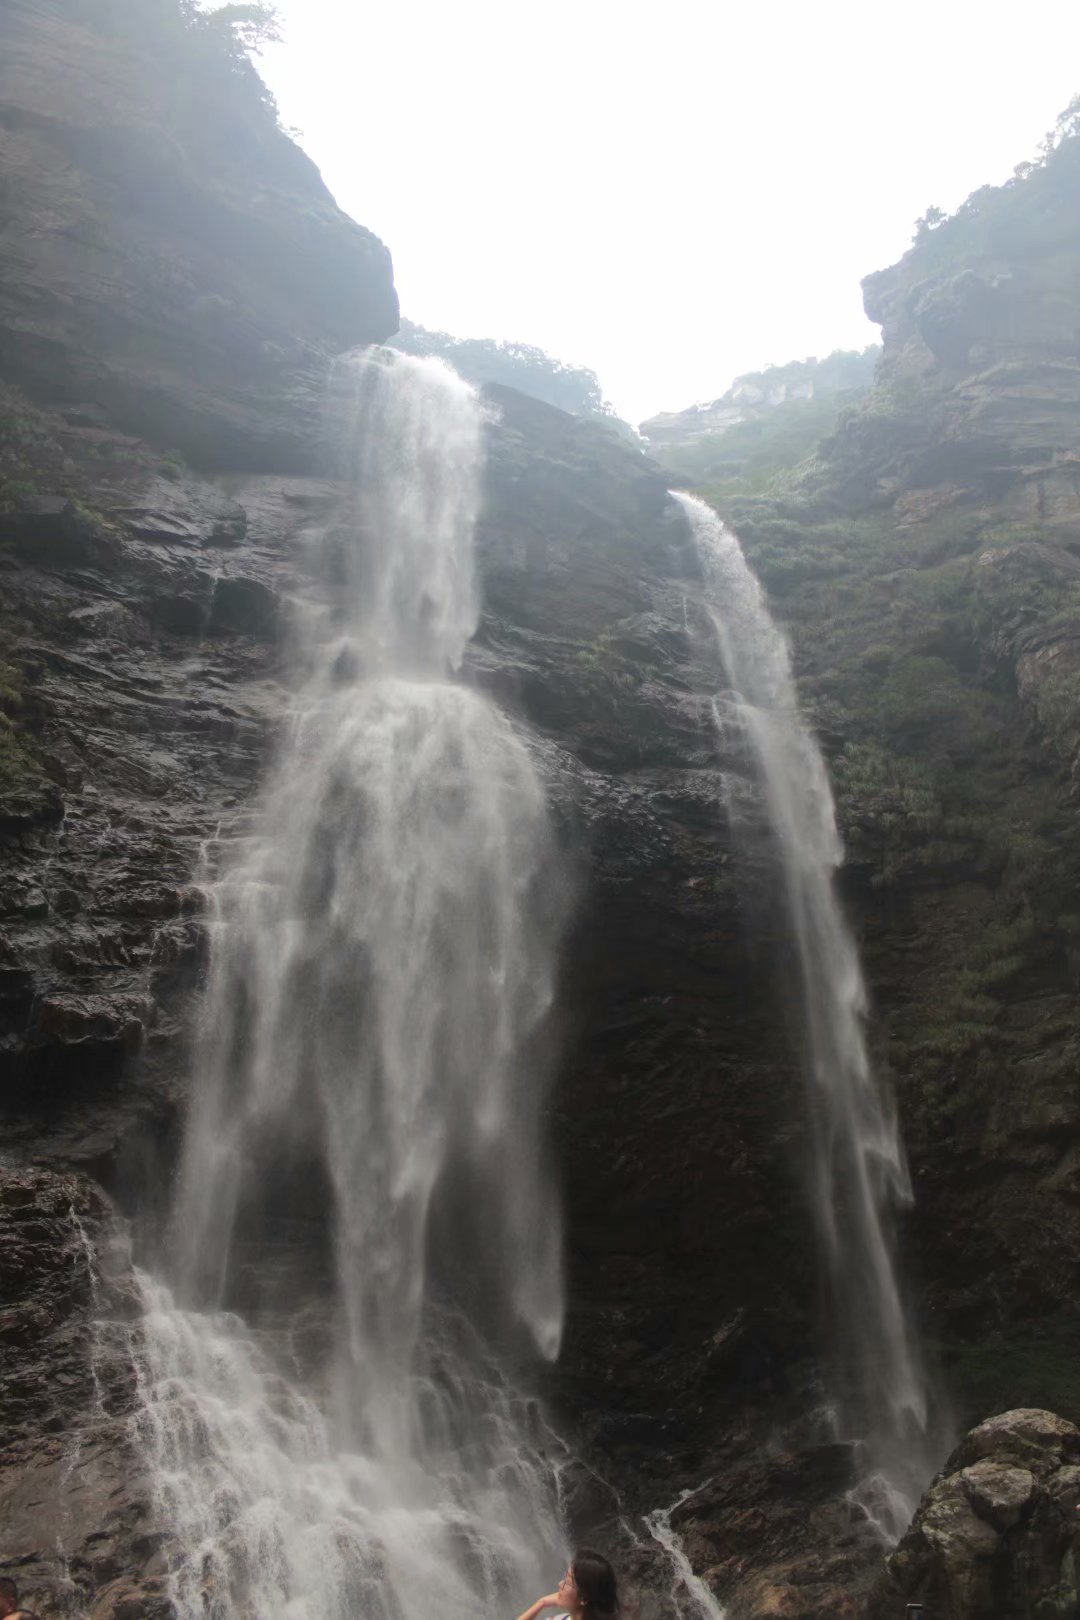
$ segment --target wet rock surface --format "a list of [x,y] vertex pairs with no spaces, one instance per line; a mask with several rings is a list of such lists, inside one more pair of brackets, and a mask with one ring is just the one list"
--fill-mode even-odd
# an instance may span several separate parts
[[121,1590],[138,1597],[140,1614],[164,1615],[160,1583],[152,1572],[158,1541],[130,1428],[136,1399],[130,1337],[140,1309],[121,1223],[98,1187],[82,1174],[0,1167],[0,1396],[5,1414],[0,1450],[0,1563],[18,1581],[24,1605],[48,1613],[122,1614],[114,1599]]
[[[0,1053],[10,1120],[8,1141],[86,1164],[110,1161],[135,1118],[166,1118],[171,1081],[153,1082],[156,1052],[176,1041],[175,1007],[194,981],[202,948],[200,868],[205,852],[258,778],[280,702],[274,676],[278,597],[271,583],[279,541],[259,530],[225,551],[217,543],[221,525],[240,511],[229,497],[190,474],[159,480],[156,455],[136,441],[95,431],[90,440],[59,418],[54,421],[57,466],[38,469],[64,483],[63,496],[33,496],[34,538],[30,545],[21,507],[0,516],[0,564],[5,586],[6,664],[23,697],[19,733],[30,748],[35,775],[17,779],[13,804],[0,786],[0,829],[5,851],[0,897],[0,953],[3,963]],[[93,556],[48,542],[73,524],[103,541]],[[146,535],[146,512],[154,511],[158,533]],[[132,1062],[141,1053],[140,1081],[132,1080]]]
[[338,210],[310,160],[277,128],[271,112],[219,85],[216,96],[186,71],[185,40],[167,35],[167,7],[115,5],[109,0],[6,0],[0,80],[0,180],[6,205],[0,237],[0,329],[5,375],[45,401],[98,406],[114,421],[215,466],[261,465],[282,468],[311,459],[320,428],[321,380],[329,356],[349,347],[386,338],[398,325],[389,253],[377,239]]
[[[748,952],[743,912],[755,884],[767,900],[767,872],[735,885],[720,804],[715,734],[708,699],[720,676],[697,604],[697,561],[667,499],[664,478],[629,446],[508,391],[492,397],[487,501],[479,537],[486,614],[464,672],[525,726],[547,780],[577,894],[577,924],[565,958],[565,1060],[552,1123],[565,1169],[571,1309],[565,1352],[549,1396],[604,1478],[638,1477],[641,1509],[681,1489],[701,1458],[686,1443],[699,1421],[722,1431],[744,1397],[770,1401],[813,1300],[808,1240],[795,1168],[798,1088],[785,1033],[767,1013],[772,954],[766,927]],[[8,662],[24,699],[17,718],[42,794],[6,823],[3,870],[4,1074],[11,1152],[92,1175],[128,1210],[164,1201],[187,1082],[187,1048],[206,949],[206,879],[249,832],[254,799],[276,743],[294,675],[289,634],[293,597],[319,588],[324,535],[335,527],[338,486],[324,478],[235,475],[216,482],[163,462],[155,447],[81,420],[37,413],[38,490],[0,518]],[[266,1278],[312,1269],[322,1244],[317,1211],[299,1200],[292,1219],[249,1240],[253,1267]],[[144,1510],[137,1492],[118,1510],[135,1521]],[[96,545],[70,544],[71,524]]]
[[998,1415],[977,1427],[962,1440],[923,1499],[910,1530],[889,1559],[887,1571],[872,1594],[867,1620],[902,1620],[907,1603],[922,1603],[928,1620],[1074,1620],[1080,1612],[1077,1578],[1080,1532],[1080,1430],[1051,1412],[1024,1408]]
[[[10,0],[0,72],[0,174],[15,205],[0,233],[0,710],[0,1068],[8,1165],[0,1175],[7,1456],[1,1553],[44,1614],[156,1615],[163,1569],[130,1445],[132,1285],[114,1245],[116,1214],[166,1203],[207,938],[207,881],[245,837],[295,680],[289,629],[297,595],[316,588],[339,493],[316,456],[328,355],[391,330],[396,316],[384,250],[336,211],[307,162],[274,131],[196,163],[159,116],[175,92],[105,25],[106,1]],[[546,1394],[587,1458],[573,1492],[574,1521],[619,1545],[620,1522],[689,1495],[671,1516],[688,1552],[733,1616],[855,1616],[881,1565],[880,1547],[848,1500],[855,1459],[820,1423],[817,1277],[801,1179],[802,1101],[770,862],[732,859],[721,801],[721,767],[709,699],[722,679],[697,603],[698,570],[658,469],[631,446],[507,390],[492,389],[487,502],[478,531],[486,610],[464,674],[519,719],[547,779],[578,901],[561,996],[565,1059],[550,1121],[564,1172],[570,1302],[564,1352]],[[834,760],[850,857],[846,879],[912,1155],[919,1207],[902,1237],[922,1270],[917,1299],[973,1415],[1068,1389],[1080,1202],[1080,1118],[1076,1096],[1080,847],[1076,845],[1078,444],[1070,214],[1061,253],[1036,267],[925,274],[918,256],[871,287],[894,380],[910,382],[844,428],[818,508],[782,513],[748,547],[791,624],[805,695]],[[924,1594],[947,1614],[1068,1615],[1070,1426],[1012,1415],[963,1442],[873,1599],[882,1620]],[[275,1229],[248,1233],[238,1293],[275,1308],[323,1259],[317,1188],[302,1188]],[[666,1601],[672,1574],[654,1546],[624,1544],[626,1566],[653,1606]],[[816,548],[821,507],[844,514]],[[120,1325],[95,1346],[95,1318]]]
[[698,561],[659,475],[638,453],[551,409],[503,394],[503,417],[492,433],[488,507],[480,525],[486,612],[471,664],[478,680],[554,749],[544,762],[578,877],[578,926],[565,963],[566,1056],[555,1121],[571,1232],[566,1394],[576,1422],[597,1430],[598,1442],[619,1447],[623,1426],[647,1411],[658,1435],[673,1408],[738,1362],[768,1361],[789,1338],[792,1311],[804,1320],[807,1300],[797,1254],[806,1255],[792,1141],[777,1143],[778,1130],[798,1135],[799,1089],[784,1031],[769,1017],[770,941],[749,949],[744,908],[753,889],[736,884],[722,809],[717,740],[709,699],[721,682],[716,651],[700,611]]

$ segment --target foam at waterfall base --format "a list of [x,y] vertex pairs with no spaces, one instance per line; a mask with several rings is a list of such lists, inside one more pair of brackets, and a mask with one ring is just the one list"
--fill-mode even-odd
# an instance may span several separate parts
[[472,1363],[456,1370],[451,1359],[412,1390],[413,1413],[426,1431],[423,1445],[397,1458],[340,1446],[334,1424],[320,1400],[288,1378],[242,1321],[233,1315],[182,1310],[164,1285],[140,1274],[144,1311],[135,1351],[139,1399],[135,1423],[139,1444],[150,1465],[157,1516],[170,1530],[173,1597],[182,1620],[231,1620],[236,1614],[267,1615],[286,1603],[294,1620],[424,1620],[437,1596],[440,1613],[457,1620],[506,1615],[524,1592],[542,1589],[566,1554],[558,1529],[558,1490],[565,1449],[531,1404],[515,1395],[494,1366]]
[[[563,1313],[560,1208],[541,1129],[552,1060],[547,1032],[565,901],[543,787],[522,736],[488,700],[452,679],[479,616],[472,543],[482,487],[483,414],[475,391],[442,364],[382,351],[345,358],[336,371],[327,430],[341,472],[339,507],[310,552],[320,568],[295,616],[297,686],[276,757],[246,833],[209,881],[211,958],[192,1064],[192,1094],[172,1215],[169,1275],[145,1278],[136,1432],[148,1469],[179,1620],[261,1620],[285,1608],[290,1620],[503,1620],[550,1583],[566,1558],[558,1496],[561,1447],[501,1370],[530,1337],[533,1356],[557,1352]],[[303,1175],[320,1192],[329,1264],[325,1373],[316,1383],[251,1323],[220,1309],[238,1268],[238,1230],[269,1231]]]

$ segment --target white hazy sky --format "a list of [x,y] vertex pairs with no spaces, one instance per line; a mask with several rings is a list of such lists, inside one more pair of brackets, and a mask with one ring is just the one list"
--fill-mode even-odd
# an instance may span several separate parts
[[460,335],[523,339],[596,371],[619,412],[632,420],[720,394],[740,371],[873,341],[877,334],[861,314],[860,277],[897,259],[928,204],[952,208],[981,183],[1002,181],[1026,158],[1080,85],[1080,7],[1075,0],[908,0],[903,6],[878,0],[652,0],[278,0],[287,38],[260,63],[282,109],[344,208],[383,238],[392,251],[403,311],[415,321]]

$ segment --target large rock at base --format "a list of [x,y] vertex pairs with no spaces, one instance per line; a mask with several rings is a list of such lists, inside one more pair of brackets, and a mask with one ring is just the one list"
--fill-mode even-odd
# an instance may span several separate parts
[[887,1572],[874,1591],[867,1612],[868,1620],[903,1620],[907,1603],[923,1603],[926,1620],[1077,1620],[1080,1612],[1077,1578],[1080,1544],[1080,1430],[1055,1414],[1037,1409],[1019,1409],[986,1420],[964,1438],[926,1494],[911,1527],[888,1562]]

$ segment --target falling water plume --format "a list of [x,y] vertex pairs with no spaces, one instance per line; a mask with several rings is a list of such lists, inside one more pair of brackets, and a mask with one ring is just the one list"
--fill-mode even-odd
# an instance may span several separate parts
[[645,1516],[644,1523],[648,1532],[664,1552],[671,1567],[673,1580],[670,1601],[679,1620],[726,1620],[726,1613],[706,1583],[694,1571],[680,1537],[671,1522],[673,1513],[706,1486],[701,1486],[696,1490],[684,1490],[672,1505],[664,1509],[657,1509]]
[[[173,1595],[181,1620],[263,1616],[287,1605],[290,1620],[477,1620],[544,1586],[566,1551],[555,1503],[561,1448],[505,1372],[504,1348],[556,1353],[562,1321],[559,1212],[541,1144],[548,1020],[564,906],[543,789],[526,746],[496,707],[452,679],[479,618],[472,538],[482,483],[483,415],[476,393],[439,362],[377,351],[341,362],[333,395],[331,437],[343,471],[341,506],[313,549],[317,575],[296,619],[301,690],[248,838],[239,843],[212,886],[211,964],[193,1063],[193,1092],[172,1219],[172,1275],[142,1278],[145,1307],[138,1426],[160,1516],[174,1538]],[[246,1306],[244,1243],[302,1197],[324,1200],[330,1252],[316,1363],[296,1352],[298,1318],[266,1323]]]
[[837,1392],[844,1435],[857,1443],[860,1477],[852,1496],[887,1541],[895,1541],[905,1528],[943,1450],[931,1423],[928,1384],[898,1278],[890,1242],[893,1211],[911,1200],[910,1184],[894,1109],[871,1067],[865,1029],[867,998],[857,947],[836,895],[834,877],[844,855],[827,770],[819,747],[800,711],[788,647],[736,539],[705,502],[674,492],[690,524],[702,560],[707,608],[730,690],[716,706],[718,724],[734,724],[748,743],[784,887],[787,916],[798,965],[810,1123],[811,1200],[831,1292],[834,1345],[841,1387]]

